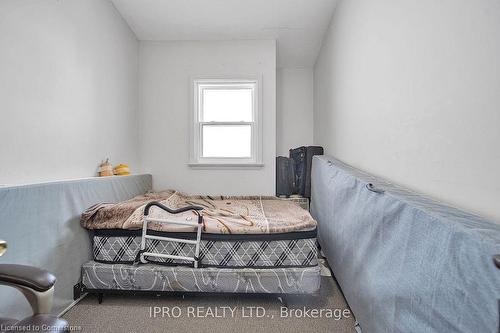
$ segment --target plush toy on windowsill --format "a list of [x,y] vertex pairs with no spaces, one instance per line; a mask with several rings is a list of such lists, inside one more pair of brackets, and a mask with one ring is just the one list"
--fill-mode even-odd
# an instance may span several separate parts
[[104,162],[102,162],[99,166],[99,177],[113,176],[113,169],[112,165],[109,160],[109,158]]

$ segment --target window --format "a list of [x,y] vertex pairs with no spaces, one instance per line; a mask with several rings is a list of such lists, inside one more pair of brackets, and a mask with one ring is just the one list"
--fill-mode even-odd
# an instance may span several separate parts
[[204,80],[194,80],[193,98],[194,102],[192,141],[192,150],[190,165],[195,166],[261,166],[260,146],[261,142],[261,132],[259,108],[259,87],[258,80]]

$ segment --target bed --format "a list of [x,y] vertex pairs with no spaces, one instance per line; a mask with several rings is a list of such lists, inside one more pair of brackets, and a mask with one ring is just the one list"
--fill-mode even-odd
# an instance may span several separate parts
[[82,266],[82,291],[101,293],[109,292],[202,292],[231,293],[299,294],[316,294],[320,286],[320,270],[317,259],[316,222],[307,211],[292,202],[280,200],[274,197],[252,196],[243,197],[217,196],[194,196],[175,191],[148,193],[120,203],[101,203],[90,207],[82,214],[81,225],[88,230],[91,238],[93,260]]

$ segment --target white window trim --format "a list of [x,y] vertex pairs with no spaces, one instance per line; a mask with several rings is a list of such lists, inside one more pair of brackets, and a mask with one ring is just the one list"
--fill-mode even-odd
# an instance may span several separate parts
[[[235,79],[217,78],[200,78],[192,79],[191,99],[192,103],[192,112],[190,112],[190,156],[188,165],[191,167],[202,168],[219,168],[224,169],[231,168],[259,168],[263,166],[262,159],[262,144],[263,140],[262,117],[262,96],[261,79],[256,77]],[[229,85],[239,84],[243,85],[255,85],[253,100],[253,122],[208,122],[213,125],[222,124],[252,124],[252,153],[250,158],[229,157],[219,158],[208,158],[202,157],[201,148],[201,128],[204,123],[199,121],[200,117],[199,113],[200,109],[199,105],[200,101],[200,85],[208,86],[212,84],[220,85],[225,83]]]

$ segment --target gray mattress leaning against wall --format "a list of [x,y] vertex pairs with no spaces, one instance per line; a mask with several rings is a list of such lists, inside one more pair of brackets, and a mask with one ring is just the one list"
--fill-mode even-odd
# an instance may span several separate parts
[[[73,286],[80,281],[81,265],[91,258],[91,247],[87,231],[81,227],[79,222],[81,214],[87,207],[99,202],[116,202],[128,199],[151,190],[152,186],[152,175],[132,175],[124,177],[93,178],[28,185],[0,187],[0,238],[8,242],[8,250],[0,259],[0,263],[7,263],[31,265],[47,269],[57,277],[54,299],[53,313],[57,314],[73,302]],[[31,314],[31,308],[19,291],[6,286],[0,286],[0,315],[7,317],[21,318]]]
[[500,253],[500,225],[421,196],[362,172],[330,156],[316,156],[313,161],[312,182],[312,216],[318,221],[318,236],[320,244],[355,316],[364,332],[499,332],[500,271],[493,265],[492,256]]

